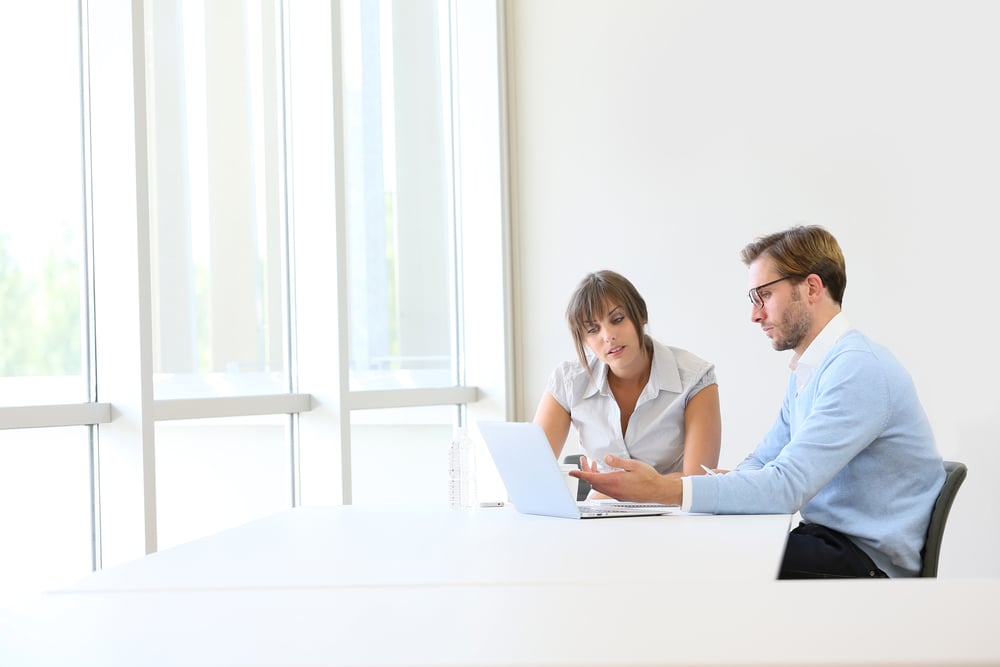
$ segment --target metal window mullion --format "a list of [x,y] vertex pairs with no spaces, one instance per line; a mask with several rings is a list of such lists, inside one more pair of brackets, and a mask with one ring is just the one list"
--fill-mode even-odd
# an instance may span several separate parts
[[181,399],[162,399],[153,401],[152,412],[154,422],[163,421],[237,417],[288,414],[306,412],[311,409],[311,397],[307,394],[277,394],[273,395],[221,397]]
[[0,430],[27,428],[38,428],[87,425],[111,423],[111,405],[107,403],[82,403],[80,404],[52,405],[37,405],[13,407],[0,407]]
[[[83,184],[84,265],[81,270],[83,284],[81,297],[84,301],[82,329],[85,374],[87,378],[87,401],[95,401],[97,397],[97,383],[95,321],[94,239],[92,145],[90,111],[90,54],[89,9],[88,0],[79,0],[78,14],[80,42],[81,122],[81,133],[82,145],[81,168]],[[88,429],[88,444],[91,530],[91,565],[93,570],[99,570],[102,564],[101,551],[100,473],[97,438],[99,430],[92,423]],[[110,406],[107,414],[110,421]]]
[[[285,339],[283,354],[283,364],[286,374],[286,390],[293,393],[298,391],[298,374],[297,337],[295,298],[294,242],[289,195],[290,165],[288,151],[291,144],[290,105],[289,83],[290,79],[290,38],[288,16],[289,9],[288,0],[282,0],[277,3],[280,41],[280,75],[279,86],[281,105],[281,135],[278,170],[279,202],[283,266],[283,328]],[[288,426],[291,503],[294,508],[301,504],[301,484],[299,427],[297,414],[290,414]]]
[[[452,357],[454,361],[454,383],[460,386],[465,384],[466,378],[464,337],[465,333],[463,304],[464,300],[463,279],[464,265],[462,247],[461,186],[460,121],[459,98],[456,91],[456,74],[459,66],[457,42],[458,36],[457,24],[458,4],[455,0],[442,4],[447,13],[447,39],[442,40],[446,53],[444,72],[446,84],[442,91],[444,98],[442,108],[448,111],[446,136],[449,143],[446,183],[448,187],[451,223],[452,330]],[[456,418],[457,426],[466,426],[467,412],[464,405],[458,405]]]
[[153,449],[150,295],[149,221],[145,101],[145,56],[144,3],[140,0],[123,4],[96,2],[87,4],[89,113],[89,134],[95,149],[90,155],[93,240],[94,312],[94,363],[98,379],[96,400],[114,405],[114,420],[100,426],[95,445],[98,466],[101,562],[106,566],[133,559],[156,549],[155,476]]
[[340,421],[342,496],[344,504],[350,504],[352,500],[351,455],[351,433],[348,397],[349,389],[349,337],[350,329],[347,281],[348,267],[346,202],[347,192],[345,180],[346,166],[345,162],[344,89],[342,40],[341,1],[333,0],[331,18],[333,41],[332,58],[333,62],[334,158],[335,223],[337,267],[336,296],[337,309],[342,316],[338,318],[338,373]]
[[147,114],[145,0],[132,0],[132,59],[134,99],[137,240],[139,308],[137,313],[140,336],[139,350],[141,359],[139,371],[142,403],[142,469],[145,549],[147,554],[157,551],[156,471],[155,466],[155,431],[152,421],[153,394],[152,373],[152,305],[151,276],[152,270],[150,236],[151,229],[149,180],[149,166]]

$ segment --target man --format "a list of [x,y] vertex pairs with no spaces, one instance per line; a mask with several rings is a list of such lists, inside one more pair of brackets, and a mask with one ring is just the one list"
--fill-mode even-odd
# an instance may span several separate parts
[[891,353],[852,328],[841,311],[846,279],[845,261],[836,239],[820,226],[803,226],[761,237],[742,250],[742,259],[749,268],[751,319],[760,326],[776,350],[795,350],[790,366],[793,370],[779,416],[756,448],[732,473],[670,479],[638,461],[609,456],[605,462],[617,470],[600,474],[590,461],[575,475],[591,483],[596,490],[617,499],[678,504],[688,511],[727,514],[800,512],[803,522],[790,533],[778,578],[901,577],[917,575],[931,509],[944,480],[943,464],[911,378]]

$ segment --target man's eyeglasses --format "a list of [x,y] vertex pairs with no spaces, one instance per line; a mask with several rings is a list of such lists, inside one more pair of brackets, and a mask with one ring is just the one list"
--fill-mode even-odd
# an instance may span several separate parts
[[748,293],[748,297],[754,308],[760,308],[764,306],[764,300],[758,291],[782,281],[792,278],[799,278],[803,276],[795,275],[788,275],[750,289]]

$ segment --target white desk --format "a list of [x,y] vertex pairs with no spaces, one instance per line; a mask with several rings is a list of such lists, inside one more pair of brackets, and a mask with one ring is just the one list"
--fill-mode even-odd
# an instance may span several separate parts
[[[1000,580],[916,580],[782,582],[669,583],[344,587],[51,594],[12,618],[0,614],[0,664],[22,667],[45,665],[151,667],[189,665],[336,667],[456,665],[473,666],[561,666],[602,665],[620,667],[664,665],[921,665],[1000,664],[1000,641],[996,633],[1000,609]],[[676,612],[680,601],[690,610],[686,617]]]
[[347,507],[293,510],[87,577],[79,585],[47,594],[15,610],[0,611],[0,665],[100,665],[355,666],[477,665],[759,665],[1000,664],[1000,641],[995,630],[1000,611],[1000,581],[939,580],[775,582],[790,517],[677,516],[577,521],[520,515],[509,508],[463,512],[407,512]]
[[83,580],[75,590],[157,590],[243,588],[540,583],[574,583],[604,579],[639,582],[691,580],[772,580],[776,577],[789,527],[789,515],[729,516],[687,515],[580,520],[522,515],[510,507],[461,511],[410,510],[345,506],[295,509],[98,573]]

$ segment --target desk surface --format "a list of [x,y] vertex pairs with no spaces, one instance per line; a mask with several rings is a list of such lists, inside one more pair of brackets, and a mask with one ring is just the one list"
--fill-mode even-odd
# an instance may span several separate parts
[[157,666],[191,665],[335,667],[457,665],[474,666],[563,666],[604,665],[620,667],[664,665],[917,665],[1000,664],[1000,642],[995,631],[1000,612],[1000,580],[916,580],[722,582],[626,583],[302,588],[49,594],[11,618],[0,612],[0,654],[2,665]]
[[[20,609],[0,613],[0,665],[278,665],[581,664],[591,660],[586,620],[644,617],[644,638],[621,655],[616,641],[599,647],[595,664],[636,665],[660,654],[675,622],[674,595],[704,613],[704,627],[717,627],[717,609],[730,587],[749,582],[774,584],[791,517],[679,515],[588,520],[575,520],[523,515],[509,508],[464,511],[402,510],[350,506],[294,509],[93,575],[74,586],[45,595]],[[687,643],[686,632],[677,631],[676,639]]]
[[788,582],[774,580],[790,517],[675,516],[579,521],[521,515],[508,508],[461,512],[399,511],[354,507],[293,510],[95,574],[73,587],[48,593],[14,610],[0,611],[0,665],[144,666],[189,665],[335,667],[457,665],[478,666],[803,665],[1000,664],[996,619],[1000,617],[1000,581],[914,580]]
[[509,507],[460,511],[380,508],[346,506],[298,508],[94,574],[71,589],[92,591],[359,586],[554,583],[571,583],[600,580],[641,582],[691,580],[773,580],[777,573],[789,527],[789,515],[726,516],[686,515],[579,520],[523,515]]

